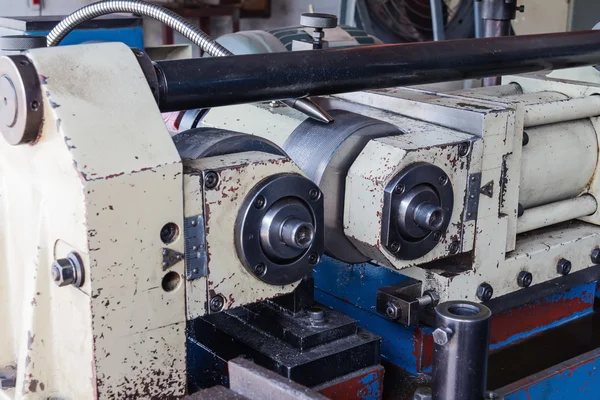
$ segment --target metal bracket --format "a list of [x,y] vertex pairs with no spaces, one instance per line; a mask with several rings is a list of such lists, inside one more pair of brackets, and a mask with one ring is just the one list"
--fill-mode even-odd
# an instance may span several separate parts
[[186,270],[186,280],[192,280],[207,276],[207,260],[206,247],[205,226],[203,216],[194,216],[192,217],[185,218],[184,223],[185,248]]
[[176,264],[182,260],[183,260],[183,254],[168,248],[163,248],[162,253],[163,257],[162,268],[163,266],[163,271],[166,270]]
[[376,305],[377,311],[388,316],[389,319],[395,320],[407,326],[415,325],[419,319],[419,303],[418,299],[421,295],[422,286],[422,282],[414,279],[408,279],[397,284],[379,288],[377,292]]
[[480,189],[480,193],[485,195],[491,198],[493,197],[494,183],[494,181],[492,180]]
[[465,213],[465,221],[477,220],[477,216],[480,196],[481,177],[481,173],[475,173],[468,176],[467,193],[467,201]]

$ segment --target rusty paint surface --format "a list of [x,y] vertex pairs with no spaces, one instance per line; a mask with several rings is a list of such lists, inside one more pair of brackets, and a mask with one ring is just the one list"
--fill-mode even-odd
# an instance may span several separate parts
[[315,388],[318,392],[333,400],[378,400],[382,398],[383,389],[384,367],[377,365],[340,378],[330,383]]
[[432,334],[424,331],[417,327],[414,332],[414,350],[413,354],[416,360],[416,370],[419,372],[426,372],[426,370],[432,367],[433,361],[433,355],[434,347],[433,338]]

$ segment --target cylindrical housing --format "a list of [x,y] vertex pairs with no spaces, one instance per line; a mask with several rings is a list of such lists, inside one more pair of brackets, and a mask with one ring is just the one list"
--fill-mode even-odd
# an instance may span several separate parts
[[517,229],[517,233],[521,233],[526,232],[555,224],[590,215],[596,212],[597,208],[597,204],[596,199],[591,195],[587,194],[582,196],[537,207],[526,210],[522,216],[518,218]]
[[322,50],[163,61],[156,62],[160,83],[160,109],[165,112],[187,109],[214,107],[224,105],[350,92],[354,91],[485,77],[600,64],[600,31],[580,31],[567,33],[444,41],[413,44],[408,43]]
[[522,156],[519,202],[525,209],[572,198],[578,196],[588,185],[595,171],[598,159],[598,144],[595,130],[589,119],[572,121],[541,126],[525,129],[530,141],[523,147]]
[[524,127],[536,126],[593,117],[600,115],[600,95],[593,95],[587,97],[564,100],[560,100],[546,103],[533,104],[526,107],[525,112]]
[[491,311],[485,305],[464,301],[450,301],[439,305],[435,308],[437,329],[434,333],[434,353],[432,395],[432,400],[476,400],[483,399],[486,388],[489,338]]

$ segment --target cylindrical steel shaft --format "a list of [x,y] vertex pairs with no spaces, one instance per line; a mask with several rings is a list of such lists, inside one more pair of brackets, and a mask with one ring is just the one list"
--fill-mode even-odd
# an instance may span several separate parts
[[163,112],[195,108],[206,108],[234,104],[350,92],[354,91],[455,80],[600,64],[600,31],[581,31],[567,33],[459,40],[421,43],[367,46],[350,48],[209,58],[163,61],[156,63],[161,84],[159,106]]
[[487,365],[491,311],[485,305],[464,301],[450,301],[436,306],[436,329],[433,334],[434,342],[434,354],[432,396],[432,400],[482,400],[486,389]]

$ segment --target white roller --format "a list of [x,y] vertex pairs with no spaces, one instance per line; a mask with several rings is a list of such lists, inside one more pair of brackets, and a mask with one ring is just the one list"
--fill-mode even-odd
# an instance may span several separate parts
[[518,218],[517,229],[517,233],[522,233],[559,223],[593,214],[597,208],[597,203],[595,199],[592,195],[587,194],[573,199],[571,199],[557,202],[538,207],[533,208],[526,210],[522,216]]
[[598,146],[596,132],[589,119],[585,119],[530,128],[526,130],[529,137],[529,143],[523,147],[519,201],[525,209],[572,198],[579,195],[588,185],[595,171],[598,159]]
[[600,115],[600,96],[594,95],[588,97],[563,100],[539,104],[533,104],[526,107],[525,114],[524,127],[529,127],[555,123],[563,121],[570,121],[578,119],[594,117]]

